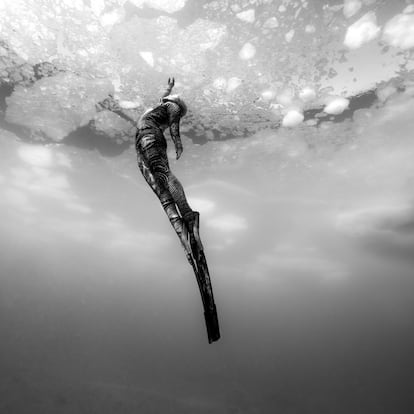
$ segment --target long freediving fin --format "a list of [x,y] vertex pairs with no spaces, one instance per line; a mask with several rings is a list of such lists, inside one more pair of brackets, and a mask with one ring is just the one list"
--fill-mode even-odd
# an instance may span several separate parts
[[220,333],[216,307],[214,299],[210,276],[199,233],[199,213],[195,211],[195,216],[194,223],[191,230],[188,229],[187,223],[182,222],[182,232],[177,231],[177,227],[173,226],[177,234],[186,253],[187,259],[193,269],[199,288],[203,306],[209,344],[216,341],[220,338]]
[[199,287],[202,300],[209,344],[220,339],[220,333],[216,305],[215,306],[213,291],[209,272],[199,232],[199,213],[195,211],[195,217],[190,239],[192,252],[197,268],[196,276]]

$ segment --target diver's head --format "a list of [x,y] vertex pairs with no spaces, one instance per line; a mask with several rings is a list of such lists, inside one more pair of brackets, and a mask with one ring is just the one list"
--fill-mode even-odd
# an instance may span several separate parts
[[177,104],[180,108],[180,116],[182,117],[186,115],[187,111],[187,106],[183,100],[178,96],[180,95],[169,95],[161,99],[164,102],[172,102]]

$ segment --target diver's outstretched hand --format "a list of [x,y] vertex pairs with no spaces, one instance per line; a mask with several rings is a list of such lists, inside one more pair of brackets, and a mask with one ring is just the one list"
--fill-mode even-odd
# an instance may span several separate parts
[[173,88],[175,84],[175,80],[174,77],[168,78],[167,86],[161,96],[160,101],[162,104],[164,98],[169,95],[170,95]]
[[106,98],[102,101],[96,104],[96,108],[98,112],[106,109],[113,112],[120,111],[122,110],[121,106],[120,106],[118,101],[114,98],[112,94],[109,94],[107,98]]

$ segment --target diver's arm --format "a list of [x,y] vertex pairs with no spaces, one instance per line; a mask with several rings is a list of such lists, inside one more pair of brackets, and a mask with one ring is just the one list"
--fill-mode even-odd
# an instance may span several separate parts
[[177,103],[173,102],[167,102],[163,105],[167,106],[168,119],[168,123],[171,137],[175,145],[177,157],[178,160],[183,151],[183,147],[180,136],[180,127],[179,125],[181,117],[180,112],[180,108]]
[[128,122],[132,123],[135,127],[136,123],[136,120],[131,117],[121,110],[110,110]]
[[170,124],[170,131],[171,137],[174,143],[176,151],[176,159],[178,160],[180,157],[183,151],[183,147],[180,136],[179,127],[179,117],[177,120]]
[[96,108],[98,112],[106,109],[112,112],[113,112],[128,122],[132,123],[134,125],[136,124],[136,120],[124,112],[122,108],[119,104],[117,100],[110,94],[108,98],[105,99],[97,104],[96,103]]

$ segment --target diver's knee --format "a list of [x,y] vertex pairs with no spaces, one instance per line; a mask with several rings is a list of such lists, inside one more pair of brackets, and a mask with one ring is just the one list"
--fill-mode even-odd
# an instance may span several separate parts
[[160,194],[159,199],[164,209],[169,206],[175,204],[173,198],[169,192],[168,192],[165,191]]
[[175,184],[177,180],[174,174],[170,171],[168,171],[167,175],[166,173],[166,178],[169,185],[171,184]]

